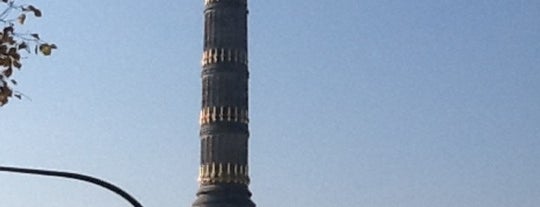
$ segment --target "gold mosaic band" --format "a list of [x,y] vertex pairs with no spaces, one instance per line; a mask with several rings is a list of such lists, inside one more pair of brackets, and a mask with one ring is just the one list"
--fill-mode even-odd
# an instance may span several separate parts
[[225,63],[238,63],[246,65],[248,65],[248,61],[247,52],[236,49],[216,48],[211,48],[213,49],[208,49],[203,52],[202,62],[202,66],[205,66],[210,64]]
[[223,164],[225,163],[212,163],[210,164],[204,164],[200,166],[199,173],[199,183],[204,185],[205,184],[228,183],[244,184],[248,185],[250,181],[248,173],[248,166],[244,165],[229,163]]
[[237,122],[245,124],[249,124],[249,115],[247,109],[242,109],[238,107],[228,107],[223,106],[219,107],[206,107],[201,110],[199,124],[206,124],[214,122]]

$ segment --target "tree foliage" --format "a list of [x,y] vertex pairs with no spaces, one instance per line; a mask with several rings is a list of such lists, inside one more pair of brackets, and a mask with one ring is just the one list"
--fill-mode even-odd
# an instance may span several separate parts
[[13,89],[17,84],[16,80],[12,78],[14,73],[21,70],[23,57],[20,54],[30,54],[43,55],[47,56],[51,54],[52,50],[57,48],[56,44],[47,43],[41,39],[38,33],[27,32],[23,33],[17,33],[16,28],[26,23],[28,17],[34,17],[38,18],[42,16],[42,11],[32,5],[22,5],[16,4],[15,0],[0,0],[0,5],[5,7],[0,14],[0,25],[3,24],[3,28],[0,32],[0,107],[8,103],[11,98],[16,98],[21,99],[23,94]]

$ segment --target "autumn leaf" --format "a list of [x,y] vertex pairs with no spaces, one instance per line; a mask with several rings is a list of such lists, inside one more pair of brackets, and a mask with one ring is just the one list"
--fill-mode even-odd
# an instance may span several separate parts
[[11,97],[13,93],[13,92],[10,88],[6,87],[3,87],[1,91],[0,92],[0,96]]
[[0,66],[4,67],[8,67],[9,63],[10,65],[9,58],[10,57],[6,57],[4,58],[0,58]]
[[47,56],[49,56],[51,54],[53,47],[52,49],[51,45],[47,44],[41,44],[39,47],[40,52],[44,55]]
[[16,54],[17,54],[17,49],[12,47],[12,49],[11,47],[8,51],[8,55],[12,56]]
[[27,42],[22,42],[22,43],[18,45],[18,49],[25,49],[29,46],[25,43]]
[[0,106],[1,106],[5,105],[8,101],[7,97],[0,95]]
[[18,69],[19,69],[23,66],[22,65],[19,61],[14,61],[13,64],[13,66],[17,68]]
[[12,32],[13,34],[14,28],[11,26],[7,26],[9,27],[5,27],[3,30],[3,35],[6,36],[11,34]]
[[41,17],[42,15],[41,11],[33,6],[31,5],[29,5],[27,9],[28,10],[32,11],[36,17]]
[[22,26],[22,23],[23,25],[26,19],[26,15],[25,14],[21,14],[17,19],[20,25],[21,24]]
[[7,57],[3,57],[5,58],[1,58],[0,61],[0,66],[7,67],[9,67],[12,63],[12,62],[11,58]]
[[13,69],[10,67],[4,71],[3,74],[5,76],[9,78],[12,74],[13,73]]

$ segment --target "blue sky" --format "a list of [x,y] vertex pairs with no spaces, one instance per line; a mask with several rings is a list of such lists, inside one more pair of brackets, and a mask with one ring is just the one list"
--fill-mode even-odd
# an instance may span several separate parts
[[[540,124],[540,2],[531,0],[450,1],[440,0],[397,1],[383,0],[299,1],[274,0],[270,1],[250,1],[250,107],[251,123],[250,158],[253,199],[259,206],[314,206],[416,207],[421,206],[452,207],[458,206],[535,207],[540,203]],[[32,100],[14,101],[0,110],[0,164],[68,170],[94,175],[119,185],[135,196],[146,206],[189,206],[195,197],[199,156],[198,117],[200,105],[200,61],[202,50],[202,1],[65,1],[33,1],[45,13],[42,19],[28,19],[24,30],[38,31],[43,38],[60,46],[51,57],[29,57],[16,77],[20,84],[18,88]],[[129,206],[123,200],[104,190],[83,183],[47,178],[0,174],[0,199],[5,206],[75,206]]]

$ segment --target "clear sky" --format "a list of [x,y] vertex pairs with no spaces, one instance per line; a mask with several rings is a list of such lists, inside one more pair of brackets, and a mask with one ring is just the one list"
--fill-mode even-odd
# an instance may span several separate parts
[[[250,110],[251,120],[250,159],[253,199],[260,207],[308,206],[419,207],[538,207],[540,198],[540,0],[425,0],[407,1],[373,0],[302,1],[280,0],[264,1],[250,1]],[[17,88],[32,99],[13,102],[0,110],[0,164],[76,171],[106,179],[124,188],[148,207],[170,207],[189,206],[195,197],[199,157],[198,119],[201,98],[200,71],[203,1],[171,0],[136,1],[55,0],[51,1],[32,1],[45,12],[42,19],[29,18],[25,29],[39,32],[41,37],[57,44],[60,48],[50,57],[29,57],[16,77],[21,85]],[[129,206],[125,201],[100,188],[74,181],[0,173],[0,205],[14,207],[40,206],[44,207]]]

